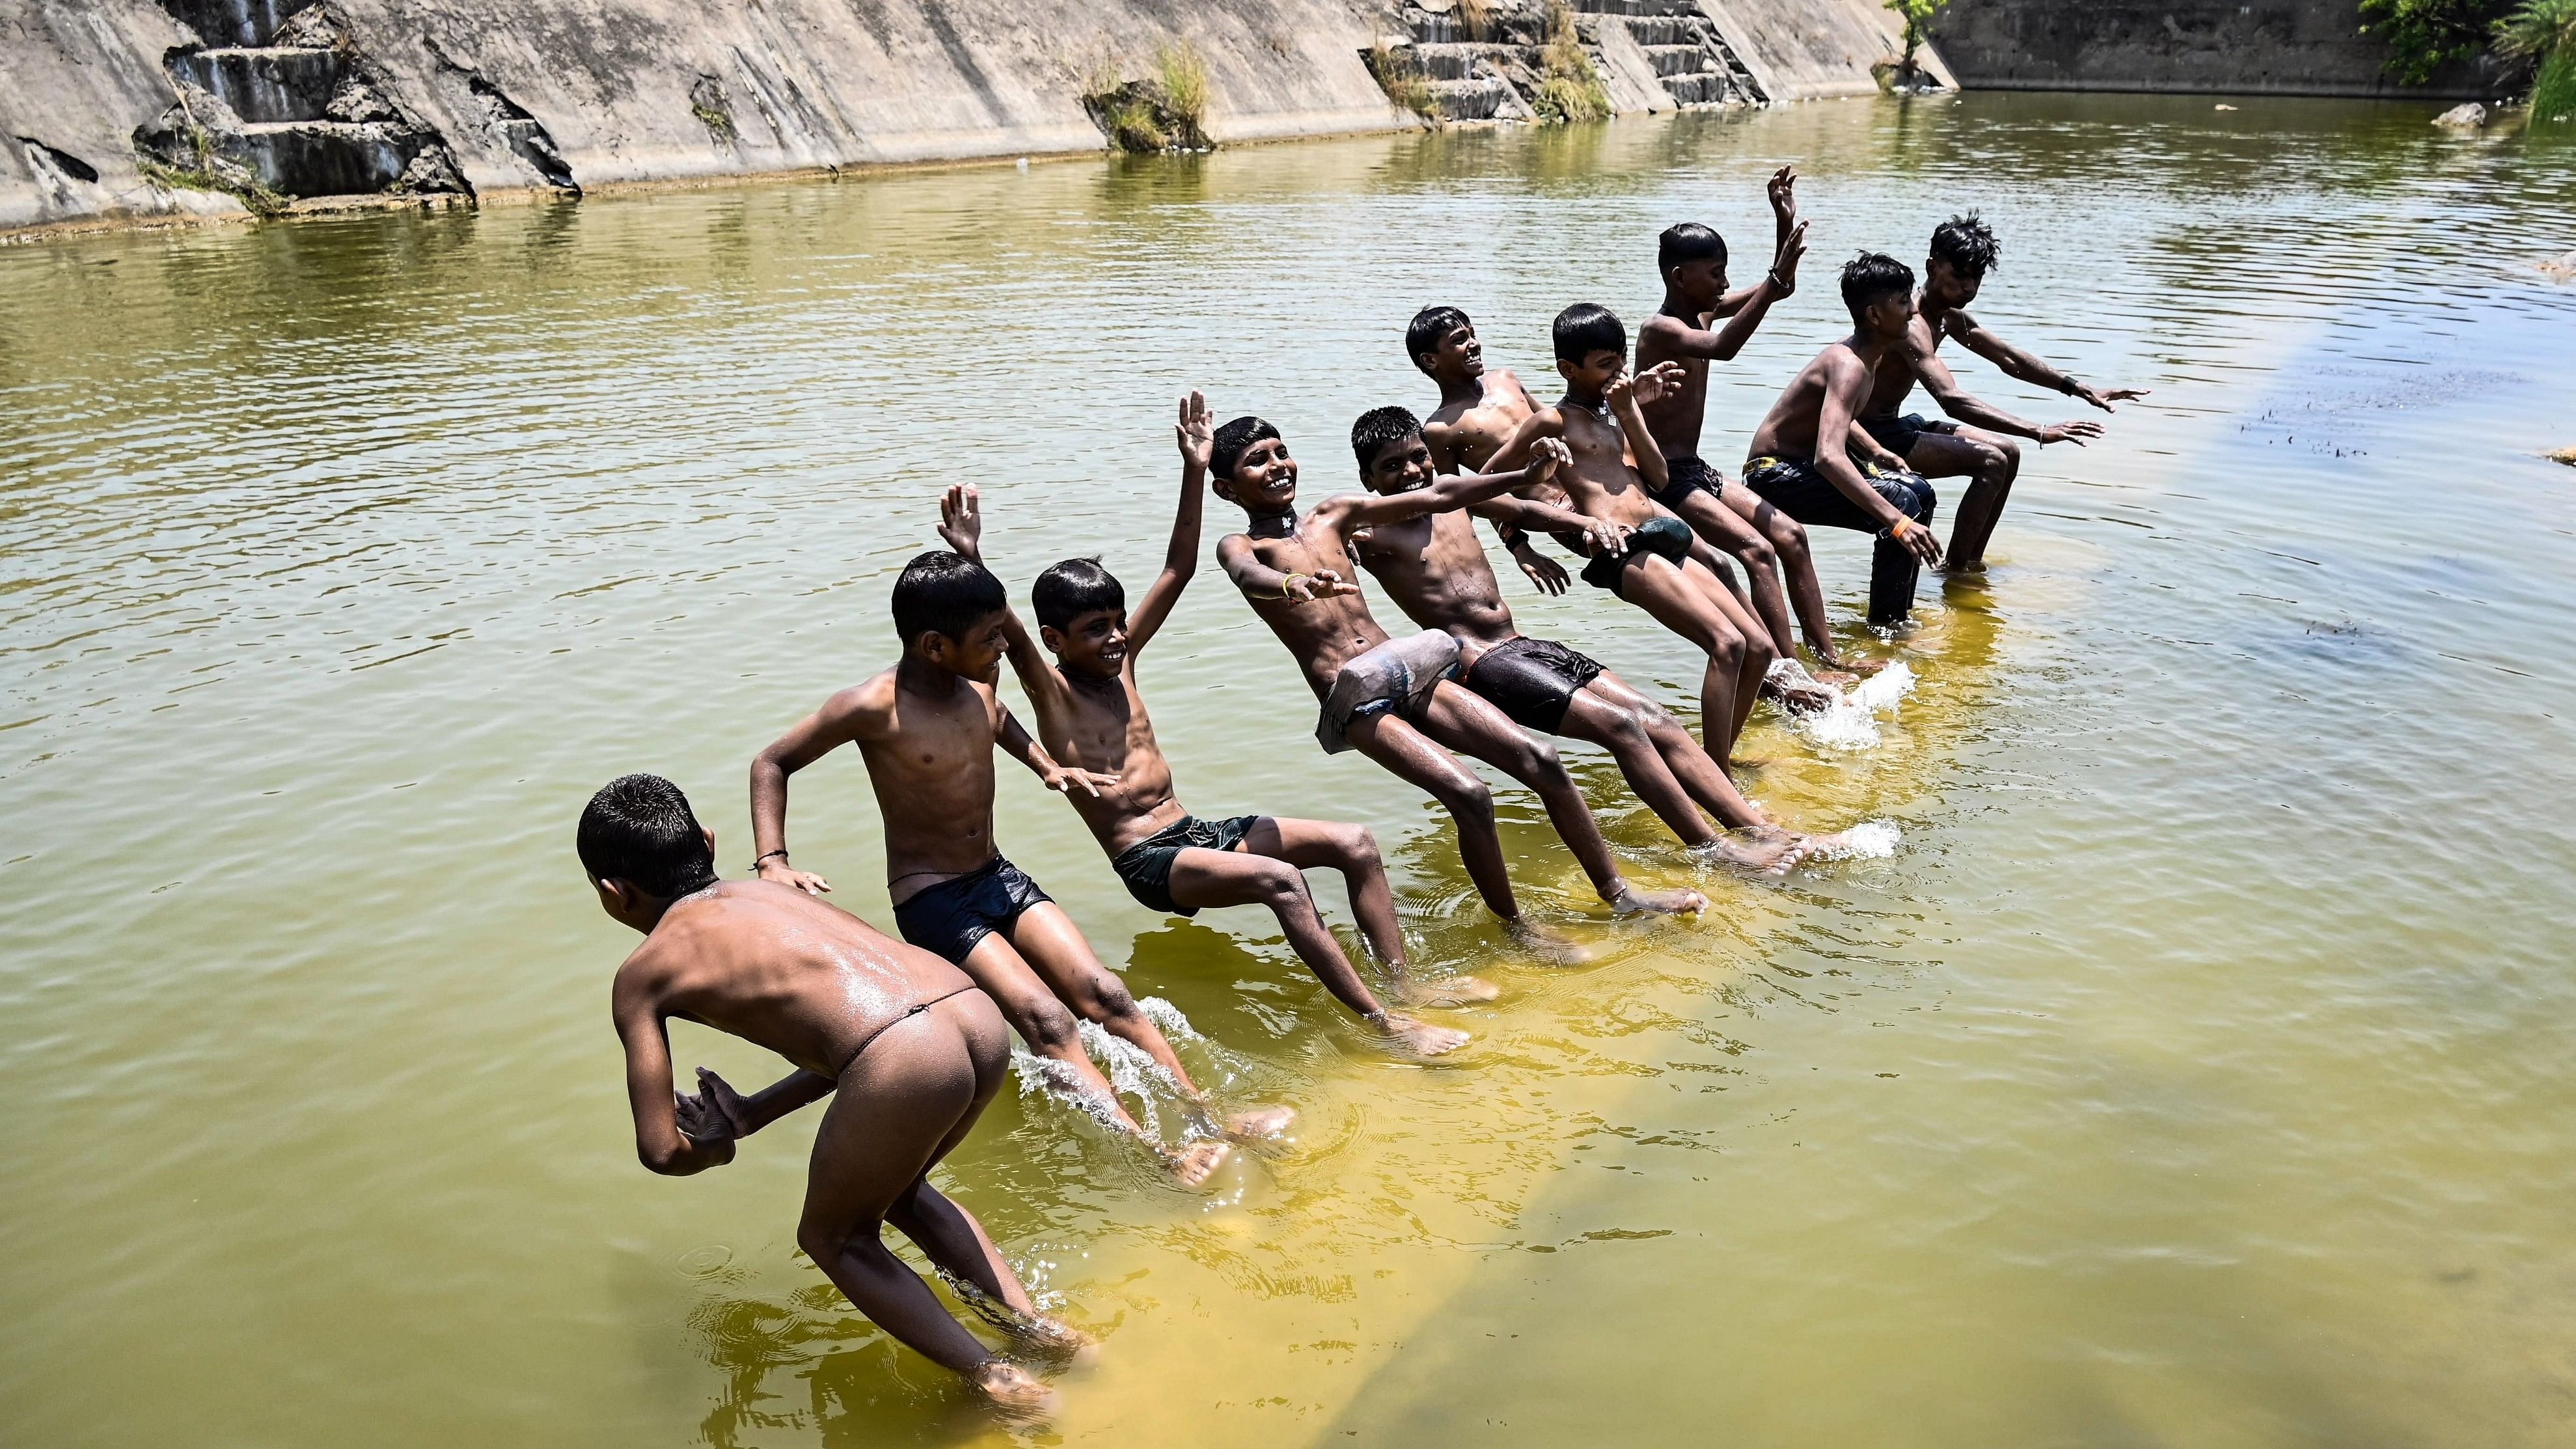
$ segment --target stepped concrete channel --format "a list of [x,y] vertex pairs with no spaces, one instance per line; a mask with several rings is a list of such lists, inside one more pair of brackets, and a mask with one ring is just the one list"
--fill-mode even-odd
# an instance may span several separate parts
[[[1105,141],[1082,98],[1103,80],[1147,77],[1160,47],[1185,43],[1201,57],[1209,80],[1205,131],[1219,144],[1529,118],[1555,15],[1542,0],[602,0],[0,0],[0,234],[250,211],[456,203],[503,195],[577,196],[584,187],[1103,150]],[[1869,0],[1570,0],[1570,21],[1617,114],[1870,93],[1897,50],[1893,20]],[[1391,103],[1370,66],[1386,49],[1402,50],[1437,90],[1431,122]]]

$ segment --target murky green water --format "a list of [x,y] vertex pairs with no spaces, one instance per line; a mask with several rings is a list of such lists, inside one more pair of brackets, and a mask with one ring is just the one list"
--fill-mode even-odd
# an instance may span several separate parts
[[[1863,244],[1915,258],[1934,219],[1975,204],[2006,238],[1981,316],[2083,374],[2155,387],[2100,446],[2031,461],[1982,586],[1934,590],[1905,655],[1923,680],[1867,748],[1827,749],[1757,713],[1755,794],[1798,822],[1897,821],[1901,850],[1767,885],[1709,881],[1720,907],[1694,930],[1584,925],[1617,959],[1569,974],[1519,964],[1472,902],[1441,819],[1357,756],[1320,757],[1295,670],[1209,567],[1155,650],[1146,685],[1193,806],[1363,818],[1385,835],[1424,955],[1503,982],[1471,1052],[1433,1070],[1392,1066],[1352,1031],[1258,914],[1170,923],[1129,903],[1068,809],[1005,771],[1002,843],[1206,1040],[1183,1048],[1235,1098],[1300,1104],[1295,1144],[1191,1196],[1046,1099],[1002,1101],[946,1173],[1027,1274],[1106,1341],[1045,1442],[1172,1444],[2546,1445],[2565,1442],[2576,1392],[2576,984],[2569,977],[2576,474],[2536,455],[2576,441],[2576,294],[2531,267],[2576,243],[2576,147],[2450,138],[2417,107],[2002,96],[1912,107],[1852,102],[1584,133],[1330,142],[1139,166],[1068,164],[64,242],[0,252],[0,1090],[11,1131],[0,1215],[0,1414],[26,1445],[941,1444],[994,1434],[941,1375],[872,1332],[792,1250],[808,1122],[774,1128],[725,1173],[672,1183],[633,1162],[605,988],[628,939],[593,907],[569,848],[578,804],[608,775],[647,767],[679,778],[740,864],[748,756],[813,701],[892,657],[883,595],[952,480],[985,485],[1006,574],[1093,549],[1138,576],[1160,552],[1177,390],[1280,420],[1318,492],[1347,478],[1340,437],[1364,406],[1432,400],[1395,340],[1419,304],[1465,305],[1500,363],[1545,374],[1547,318],[1573,299],[1648,310],[1654,230],[1696,216],[1758,251],[1761,172],[1795,159],[1816,229],[1810,282],[1716,382],[1710,456],[1729,459],[1781,378],[1837,329],[1829,266]],[[798,778],[798,857],[884,926],[874,809],[854,758]],[[1523,619],[1680,698],[1698,671],[1637,615],[1513,590]],[[1529,894],[1579,923],[1588,895],[1526,794],[1509,793],[1508,841]],[[1579,765],[1636,876],[1691,875],[1597,754]],[[758,1079],[758,1053],[682,1026],[679,1059]],[[1864,545],[1824,541],[1836,610],[1858,627]],[[2043,417],[2051,401],[1972,366],[1970,386]]]

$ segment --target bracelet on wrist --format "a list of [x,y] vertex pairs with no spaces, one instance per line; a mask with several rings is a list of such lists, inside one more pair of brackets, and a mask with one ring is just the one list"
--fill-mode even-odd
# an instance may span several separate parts
[[1793,294],[1795,289],[1792,283],[1782,278],[1775,268],[1767,273],[1766,279],[1780,294],[1784,296]]
[[785,858],[790,854],[786,848],[781,848],[764,853],[757,857],[753,863],[752,868],[756,873],[769,858]]

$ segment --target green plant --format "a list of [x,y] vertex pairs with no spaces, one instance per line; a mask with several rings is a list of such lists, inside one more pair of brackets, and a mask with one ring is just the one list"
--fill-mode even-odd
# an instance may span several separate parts
[[2528,0],[2520,9],[2497,24],[2495,49],[2512,58],[2534,58],[2538,62],[2530,99],[2531,120],[2546,123],[2576,118],[2576,0]]
[[1204,58],[1187,39],[1161,43],[1155,51],[1155,69],[1163,92],[1160,98],[1177,132],[1190,142],[1203,142],[1202,122],[1206,106],[1208,81]]
[[1582,45],[1570,11],[1563,0],[1555,0],[1548,13],[1549,37],[1540,54],[1541,81],[1530,103],[1540,123],[1553,124],[1607,120],[1612,113],[1607,93]]
[[1083,104],[1115,149],[1134,153],[1206,149],[1210,144],[1203,127],[1209,83],[1203,57],[1185,40],[1158,45],[1151,62],[1152,77],[1140,80],[1121,79],[1124,66],[1105,48],[1089,62],[1085,70]]
[[2360,0],[2363,33],[2380,36],[2390,47],[2385,70],[2402,85],[2422,85],[2444,64],[2475,57],[2486,49],[2513,0]]
[[1436,92],[1410,51],[1391,50],[1380,37],[1364,56],[1365,63],[1392,103],[1429,121],[1439,121],[1440,115]]
[[137,158],[137,171],[149,182],[167,189],[197,190],[231,195],[256,217],[269,218],[284,214],[290,205],[287,198],[252,179],[238,167],[227,166],[222,172],[204,164],[194,166],[172,165],[145,155]]
[[1915,57],[1922,42],[1926,37],[1930,21],[1945,8],[1950,0],[1884,0],[1884,8],[1899,15],[1903,22],[1902,41],[1904,49],[1900,67],[1900,76],[1908,85],[1913,82],[1917,74]]

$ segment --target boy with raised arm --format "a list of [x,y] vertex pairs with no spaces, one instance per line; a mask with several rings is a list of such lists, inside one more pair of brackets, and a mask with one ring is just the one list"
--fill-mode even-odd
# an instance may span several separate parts
[[[1753,869],[1784,872],[1807,843],[1771,824],[1739,794],[1718,764],[1670,713],[1593,660],[1557,642],[1529,638],[1518,632],[1471,522],[1453,510],[1371,527],[1353,541],[1356,556],[1414,623],[1451,634],[1459,643],[1463,685],[1525,728],[1590,741],[1609,749],[1633,792],[1689,846]],[[1363,415],[1353,426],[1352,445],[1364,485],[1379,495],[1398,496],[1433,486],[1439,480],[1420,423],[1405,409],[1387,406]],[[1520,529],[1588,532],[1598,546],[1618,553],[1626,528],[1551,505],[1508,496],[1474,506],[1477,513]],[[1708,825],[1699,808],[1747,836],[1734,843]]]
[[[1790,604],[1820,666],[1830,671],[1850,668],[1836,650],[1803,527],[1709,466],[1698,454],[1705,420],[1709,362],[1734,359],[1775,302],[1793,293],[1807,225],[1796,219],[1794,168],[1783,166],[1767,185],[1775,220],[1775,259],[1761,282],[1730,292],[1725,241],[1712,227],[1684,222],[1662,232],[1657,260],[1666,290],[1660,307],[1638,330],[1635,367],[1641,375],[1668,361],[1680,368],[1680,384],[1641,408],[1657,445],[1665,456],[1668,481],[1655,500],[1745,567],[1750,598],[1781,660],[1795,660],[1797,637],[1791,630]],[[1827,703],[1808,694],[1793,703]],[[1709,330],[1718,318],[1730,319],[1721,330]]]
[[1217,430],[1210,463],[1215,492],[1245,509],[1247,529],[1220,541],[1217,558],[1258,614],[1296,659],[1322,705],[1316,739],[1329,754],[1355,749],[1437,798],[1457,822],[1462,859],[1485,904],[1525,938],[1563,950],[1521,915],[1506,872],[1489,790],[1449,749],[1485,760],[1538,792],[1552,821],[1604,901],[1620,912],[1697,912],[1706,902],[1696,891],[1644,891],[1623,880],[1583,797],[1551,748],[1533,741],[1490,704],[1456,684],[1458,641],[1437,629],[1394,640],[1373,620],[1355,583],[1349,540],[1363,528],[1464,507],[1556,473],[1566,458],[1560,446],[1534,449],[1529,469],[1505,474],[1448,478],[1399,498],[1347,493],[1327,497],[1300,518],[1295,507],[1298,470],[1275,426],[1247,415]]
[[[1419,311],[1409,324],[1406,337],[1408,356],[1440,389],[1440,404],[1424,422],[1423,433],[1437,474],[1477,474],[1538,405],[1509,369],[1487,369],[1475,325],[1460,308],[1436,305]],[[1563,595],[1570,578],[1562,566],[1536,549],[1525,529],[1499,520],[1495,531],[1518,566],[1544,595]]]
[[[2082,446],[2103,432],[2100,423],[2076,419],[2046,426],[2029,423],[1966,392],[1936,353],[1942,339],[1953,338],[2012,377],[2076,397],[2108,413],[2116,402],[2146,396],[2146,390],[2093,388],[1984,329],[1964,308],[1975,300],[1998,252],[1998,243],[1987,225],[1973,212],[1943,222],[1932,234],[1915,316],[1900,343],[1880,359],[1858,423],[1872,441],[1922,477],[1969,476],[1972,481],[1955,517],[1947,565],[1952,570],[1982,569],[1984,551],[2017,476],[2020,454],[2015,436],[2042,445],[2067,440]],[[1937,422],[1897,412],[1919,379],[1948,418]]]
[[1868,621],[1876,627],[1901,626],[1909,614],[1921,563],[1939,563],[1940,550],[1929,525],[1938,501],[1930,484],[1916,475],[1873,467],[1865,474],[1848,453],[1855,440],[1867,442],[1853,422],[1869,395],[1874,370],[1903,340],[1914,309],[1911,269],[1883,254],[1863,253],[1841,270],[1841,293],[1855,326],[1850,336],[1827,347],[1795,377],[1756,428],[1743,476],[1749,488],[1804,524],[1854,529],[1875,535]]
[[[1093,558],[1062,561],[1040,574],[1031,592],[1050,666],[1014,615],[1008,656],[1037,715],[1039,739],[1055,757],[1117,782],[1097,792],[1067,795],[1133,897],[1151,910],[1188,917],[1207,907],[1266,904],[1303,962],[1340,1002],[1382,1034],[1418,1054],[1435,1055],[1465,1044],[1467,1034],[1413,1020],[1379,1005],[1319,916],[1301,871],[1324,867],[1342,872],[1364,939],[1390,972],[1399,1001],[1430,999],[1406,980],[1404,944],[1373,834],[1362,825],[1254,815],[1203,821],[1182,808],[1137,683],[1138,658],[1167,620],[1197,563],[1204,483],[1214,429],[1203,395],[1193,391],[1181,404],[1176,432],[1183,461],[1181,492],[1164,566],[1129,613],[1122,586]],[[959,484],[945,495],[941,533],[964,556],[982,563],[979,490]],[[1490,998],[1492,988],[1471,978],[1446,984],[1450,997]],[[1283,1108],[1263,1124],[1269,1131],[1285,1124]]]
[[[1559,403],[1533,412],[1487,466],[1512,467],[1541,444],[1557,440],[1570,450],[1571,462],[1555,479],[1578,513],[1631,528],[1625,551],[1608,552],[1577,538],[1562,540],[1591,550],[1582,580],[1642,609],[1703,652],[1702,715],[1708,754],[1727,763],[1774,654],[1768,633],[1746,603],[1695,554],[1693,530],[1651,498],[1668,481],[1664,463],[1641,413],[1642,401],[1673,385],[1679,369],[1669,362],[1639,379],[1628,376],[1626,330],[1615,315],[1593,304],[1579,304],[1558,315],[1552,328],[1558,369],[1568,387]],[[1526,487],[1515,491],[1545,499],[1543,490]]]
[[[913,1241],[932,1262],[987,1301],[988,1316],[1032,1347],[1058,1352],[1081,1346],[1079,1334],[1040,1314],[978,1221],[928,1183],[926,1174],[965,1137],[1006,1076],[1010,1047],[1001,1015],[965,975],[927,953],[890,941],[856,918],[783,884],[717,880],[712,839],[671,781],[639,773],[614,780],[594,794],[579,820],[576,849],[606,914],[646,936],[616,972],[612,996],[640,1160],[655,1173],[686,1176],[733,1161],[739,1140],[805,1105],[831,1096],[814,1140],[797,1243],[860,1313],[907,1346],[970,1380],[998,1405],[1028,1413],[1045,1407],[1045,1386],[970,1335],[882,1240],[888,1223]],[[748,1098],[702,1067],[695,1095],[674,1093],[666,1023],[678,1016],[774,1050],[797,1070]]]
[[835,694],[756,757],[749,777],[757,871],[763,878],[819,894],[829,882],[791,866],[785,836],[788,776],[845,743],[856,743],[878,800],[884,825],[889,892],[902,938],[957,965],[993,998],[1011,1024],[1090,1113],[1145,1142],[1185,1185],[1204,1180],[1230,1151],[1223,1142],[1197,1140],[1176,1151],[1150,1141],[1084,1051],[1076,1015],[1143,1050],[1194,1103],[1199,1095],[1163,1035],[1051,898],[997,851],[992,835],[996,748],[1022,763],[1051,790],[1094,792],[1116,781],[1060,765],[1014,720],[994,689],[1006,640],[1007,600],[1000,582],[980,565],[949,551],[914,557],[893,586],[892,611],[905,653],[895,666]]

